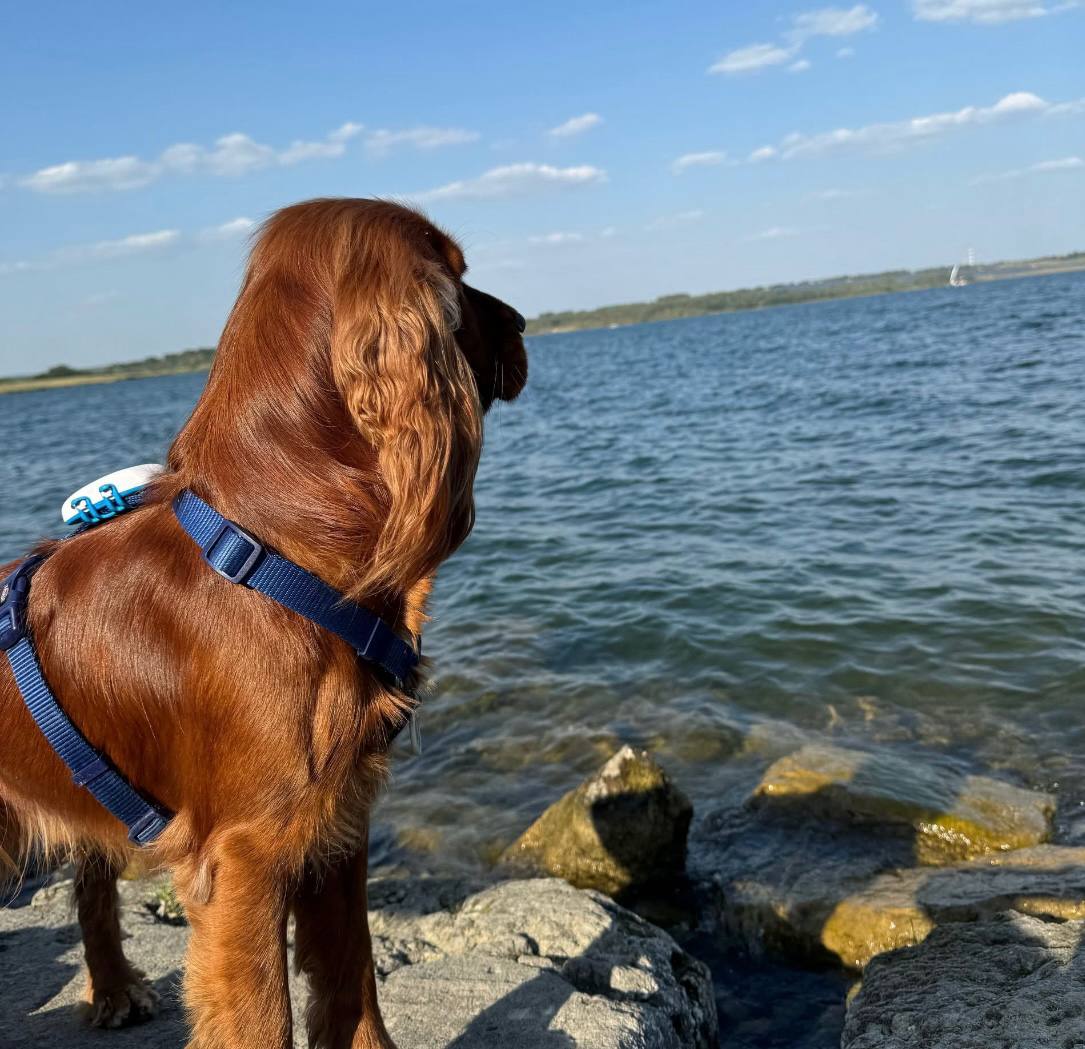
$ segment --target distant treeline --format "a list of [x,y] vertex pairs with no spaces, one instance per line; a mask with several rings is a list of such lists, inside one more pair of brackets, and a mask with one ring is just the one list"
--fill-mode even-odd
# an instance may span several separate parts
[[58,365],[36,375],[14,378],[0,379],[0,393],[107,382],[204,371],[209,368],[215,352],[213,348],[196,348],[130,362],[117,363],[96,368],[80,369],[64,365]]
[[[851,297],[927,289],[947,285],[952,266],[905,270],[765,286],[699,295],[677,294],[663,296],[651,301],[607,306],[592,310],[543,313],[528,323],[528,334],[536,334],[624,325],[693,317],[736,311]],[[962,275],[969,281],[983,281],[1085,268],[1085,251],[1068,255],[964,267]]]
[[[933,288],[948,284],[951,266],[914,270],[899,270],[869,275],[847,276],[699,295],[671,294],[646,302],[615,305],[584,311],[547,312],[528,322],[527,334],[540,334],[687,318],[719,313],[817,301]],[[83,370],[61,364],[35,376],[0,379],[0,393],[14,392],[203,371],[210,367],[215,351],[211,348],[200,348]],[[962,274],[970,283],[1085,269],[1085,251],[1064,255],[963,267]]]

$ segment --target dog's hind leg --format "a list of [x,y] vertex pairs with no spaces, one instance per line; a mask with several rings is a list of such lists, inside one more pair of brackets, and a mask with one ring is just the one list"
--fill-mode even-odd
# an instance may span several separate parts
[[327,869],[307,873],[294,900],[296,963],[309,980],[311,996],[307,1017],[309,1045],[321,1049],[396,1049],[384,1026],[378,1004],[367,910],[367,854],[365,842],[356,856],[339,860]]
[[127,961],[122,950],[118,892],[116,883],[119,872],[116,862],[97,852],[83,851],[78,855],[75,882],[75,893],[79,923],[81,928],[88,971],[87,1001],[90,1022],[96,1027],[117,1028],[153,1016],[158,999],[156,993],[145,981],[142,974]]

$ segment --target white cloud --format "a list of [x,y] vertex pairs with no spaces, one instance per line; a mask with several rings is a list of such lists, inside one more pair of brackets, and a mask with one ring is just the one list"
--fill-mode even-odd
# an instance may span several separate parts
[[772,240],[789,238],[801,235],[802,231],[796,227],[778,226],[774,226],[744,238],[748,241]]
[[680,174],[691,168],[709,166],[718,166],[726,160],[726,153],[722,151],[704,151],[684,154],[675,159],[671,165],[671,169],[674,174]]
[[247,235],[255,228],[257,222],[247,217],[241,216],[218,225],[205,228],[199,232],[198,239],[205,241],[217,241],[228,240]]
[[547,133],[550,137],[563,138],[577,136],[601,124],[604,120],[598,113],[590,112],[569,119],[556,127],[550,129]]
[[1040,162],[1022,168],[1012,169],[998,173],[980,175],[973,179],[971,184],[976,185],[985,183],[1014,180],[1036,174],[1052,173],[1085,168],[1085,159],[1075,156]]
[[1051,3],[1046,0],[913,0],[912,7],[916,19],[935,22],[968,21],[979,24],[991,25],[1054,14],[1082,6],[1078,0]]
[[89,245],[62,249],[68,255],[78,258],[101,259],[111,259],[161,250],[177,243],[181,235],[178,229],[165,229],[153,232],[131,235],[115,240],[103,240]]
[[372,152],[379,155],[385,155],[397,146],[406,146],[420,150],[429,150],[474,142],[481,138],[478,132],[460,128],[444,128],[428,126],[420,126],[397,131],[378,129],[366,137],[366,146]]
[[547,190],[599,184],[607,180],[606,171],[590,165],[561,168],[550,165],[525,162],[495,167],[472,179],[460,180],[414,195],[418,200],[463,199],[491,199],[530,194]]
[[855,49],[849,46],[847,47],[843,47],[838,49],[835,54],[838,59],[844,59],[852,57],[855,55]]
[[814,191],[808,194],[808,199],[824,201],[833,201],[853,198],[862,195],[860,190],[848,190],[833,188],[829,188],[818,191]]
[[583,242],[585,238],[583,234],[578,232],[554,232],[549,234],[529,236],[527,242],[537,245],[548,245],[552,246],[563,245],[571,243],[579,243]]
[[133,156],[124,156],[93,161],[71,161],[43,168],[22,180],[21,185],[38,192],[53,193],[82,192],[102,189],[113,190],[135,189],[146,185],[158,178],[156,167]]
[[784,138],[779,145],[762,147],[750,155],[751,162],[778,157],[785,159],[856,149],[888,151],[971,127],[1026,117],[1078,112],[1085,108],[1084,101],[1053,104],[1029,92],[1017,92],[1006,96],[993,105],[985,107],[967,106],[959,110],[918,117],[900,121],[873,124],[854,128],[841,128],[818,134],[794,133]]
[[697,221],[704,217],[705,213],[702,209],[690,209],[676,213],[660,216],[645,225],[645,231],[655,231],[670,228],[691,222]]
[[731,51],[709,68],[708,73],[732,75],[750,73],[785,64],[790,72],[802,72],[810,68],[810,63],[805,59],[794,60],[808,41],[816,37],[844,37],[875,28],[880,17],[865,4],[857,4],[849,8],[826,7],[796,14],[792,19],[783,43],[758,43]]
[[791,36],[797,40],[805,40],[816,36],[839,37],[852,35],[875,27],[880,19],[877,14],[864,4],[857,4],[850,8],[841,8],[829,7],[797,14],[792,21]]
[[222,136],[209,147],[190,143],[179,143],[166,148],[155,160],[146,160],[130,155],[86,161],[70,161],[44,168],[22,179],[19,184],[35,192],[58,194],[129,190],[143,187],[167,175],[206,175],[234,177],[272,166],[289,166],[306,160],[335,158],[343,155],[348,142],[362,131],[362,125],[347,122],[318,141],[296,140],[280,151],[258,142],[246,134],[234,133]]
[[790,62],[796,53],[796,48],[769,43],[760,43],[733,50],[708,68],[708,73],[713,74],[735,75],[760,71],[767,68]]

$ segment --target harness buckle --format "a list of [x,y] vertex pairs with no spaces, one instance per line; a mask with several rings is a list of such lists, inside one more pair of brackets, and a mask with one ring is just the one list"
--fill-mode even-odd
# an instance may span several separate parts
[[225,521],[210,541],[202,549],[203,558],[215,572],[232,583],[244,584],[254,568],[265,552],[263,545],[233,522]]
[[6,578],[0,584],[0,651],[9,651],[27,636],[26,611],[30,586],[30,578],[43,559],[38,555],[24,561]]

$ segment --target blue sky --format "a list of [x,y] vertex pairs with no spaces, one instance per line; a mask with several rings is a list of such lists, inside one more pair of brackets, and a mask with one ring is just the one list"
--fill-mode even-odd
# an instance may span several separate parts
[[82,366],[214,343],[236,291],[251,225],[284,203],[321,195],[393,196],[418,202],[466,246],[472,279],[528,313],[854,272],[952,262],[973,246],[980,261],[1085,248],[1085,5],[1054,0],[873,0],[869,3],[462,3],[308,4],[190,3],[180,7],[107,3],[12,6],[0,47],[0,231],[0,374],[30,373],[61,362]]

